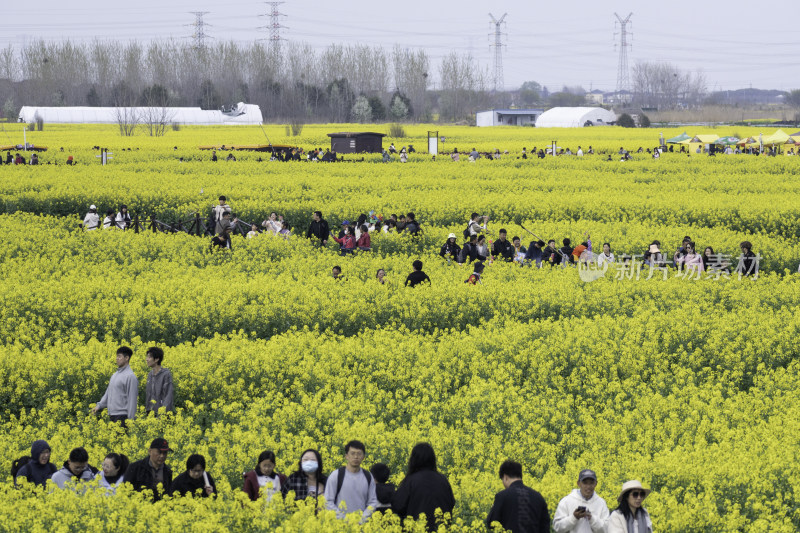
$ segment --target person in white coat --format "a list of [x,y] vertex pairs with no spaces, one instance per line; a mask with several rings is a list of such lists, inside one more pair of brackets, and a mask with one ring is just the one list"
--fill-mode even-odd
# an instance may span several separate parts
[[105,458],[102,464],[102,470],[96,476],[99,487],[105,489],[107,495],[111,495],[115,494],[117,489],[124,481],[124,474],[129,464],[128,458],[123,454],[109,453]]
[[650,490],[644,488],[638,480],[632,480],[624,483],[618,499],[618,507],[610,515],[606,525],[606,533],[652,533],[653,529],[651,520],[648,512],[642,505]]
[[96,230],[100,225],[100,219],[97,210],[96,205],[92,204],[89,209],[89,210],[84,219],[83,224],[83,228],[86,230]]
[[595,472],[589,469],[584,469],[579,474],[577,487],[559,502],[552,524],[553,530],[557,533],[604,533],[606,522],[609,516],[609,510],[604,499],[596,494],[597,478]]

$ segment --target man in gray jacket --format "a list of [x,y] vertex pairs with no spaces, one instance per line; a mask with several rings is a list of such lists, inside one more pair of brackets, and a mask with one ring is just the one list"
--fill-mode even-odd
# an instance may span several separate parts
[[96,414],[107,408],[111,422],[120,421],[122,426],[126,427],[126,419],[135,419],[138,399],[138,380],[128,364],[133,353],[130,347],[123,346],[117,349],[116,358],[117,370],[112,376],[105,394],[91,411]]
[[164,407],[166,412],[174,412],[174,388],[171,371],[161,366],[163,361],[164,353],[162,349],[158,347],[152,347],[147,350],[145,359],[147,366],[151,369],[147,377],[146,388],[146,410],[148,414],[153,411],[157,416],[159,408]]

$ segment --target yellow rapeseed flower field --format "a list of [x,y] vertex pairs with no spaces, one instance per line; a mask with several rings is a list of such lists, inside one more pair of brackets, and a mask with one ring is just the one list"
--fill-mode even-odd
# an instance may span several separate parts
[[[120,137],[113,126],[45,126],[45,132],[28,132],[28,142],[49,147],[38,166],[0,166],[0,292],[0,531],[402,531],[398,518],[388,513],[363,525],[290,501],[250,502],[241,490],[242,476],[265,448],[276,452],[278,472],[293,473],[304,448],[319,448],[327,473],[343,464],[342,444],[356,438],[367,444],[365,466],[384,461],[399,484],[414,443],[430,441],[456,496],[450,531],[479,531],[501,483],[496,470],[507,457],[523,463],[525,482],[543,494],[551,513],[585,467],[598,472],[598,492],[613,508],[622,482],[637,478],[654,491],[645,502],[657,531],[790,532],[800,529],[800,496],[793,482],[798,473],[800,290],[797,271],[800,260],[800,158],[666,153],[656,161],[644,153],[620,163],[616,150],[656,147],[660,130],[487,128],[422,125],[406,127],[407,137],[383,141],[417,149],[407,163],[383,163],[379,154],[345,155],[345,163],[271,162],[265,154],[236,151],[237,162],[212,161],[199,145],[267,142],[259,127],[186,127],[162,137]],[[669,257],[686,234],[737,262],[740,242],[748,240],[761,258],[759,279],[734,275],[696,280],[670,275],[624,279],[614,268],[592,284],[583,281],[575,268],[529,268],[497,261],[486,268],[480,285],[463,284],[473,269],[443,260],[437,253],[451,231],[461,237],[472,211],[489,216],[489,229],[532,241],[524,226],[544,238],[580,243],[588,232],[596,251],[607,241],[615,254],[642,254],[656,238]],[[112,498],[90,485],[81,491],[15,488],[10,476],[11,461],[29,452],[32,440],[47,439],[58,467],[75,446],[85,446],[95,467],[111,451],[142,459],[152,438],[164,436],[175,451],[167,460],[178,474],[190,454],[203,453],[220,492],[216,499],[165,499],[153,505],[125,488]],[[90,203],[101,213],[127,203],[132,214],[171,223],[206,216],[222,194],[240,219],[257,224],[276,211],[291,224],[293,237],[233,237],[233,251],[209,251],[209,237],[148,231],[83,231],[79,227]],[[424,230],[420,236],[375,233],[371,252],[342,258],[333,244],[317,249],[304,236],[313,210],[321,210],[333,229],[363,214],[415,213]],[[132,367],[140,382],[139,412],[128,431],[88,413],[105,391],[119,345],[133,347]],[[144,413],[145,350],[152,345],[162,346],[177,389],[175,415],[149,419]],[[365,129],[364,125],[306,125],[301,137],[286,137],[282,127],[265,127],[271,142],[310,148],[330,146],[327,132]],[[447,137],[440,151],[510,152],[496,160],[458,161],[425,153],[428,129]],[[522,159],[522,149],[542,148],[554,140],[573,151],[594,147],[594,156]],[[409,289],[402,287],[414,260],[421,259],[433,285]],[[21,143],[21,125],[4,125],[0,145]],[[758,137],[758,129],[689,131]],[[101,167],[95,146],[109,148],[115,158]],[[334,264],[343,267],[344,281],[330,277]],[[388,272],[385,286],[374,281],[379,267]],[[683,130],[662,130],[666,139]],[[386,133],[384,125],[365,128]]]

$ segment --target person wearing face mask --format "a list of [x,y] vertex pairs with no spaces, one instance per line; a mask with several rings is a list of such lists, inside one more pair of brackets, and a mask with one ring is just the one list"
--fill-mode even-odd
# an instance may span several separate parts
[[283,487],[287,482],[287,477],[275,471],[276,459],[274,452],[270,451],[263,451],[259,456],[255,469],[244,474],[244,484],[243,489],[248,495],[251,501],[257,501],[262,490],[269,502],[274,494],[281,492]]
[[644,500],[650,493],[650,489],[645,489],[639,481],[632,480],[624,483],[618,499],[618,507],[611,514],[606,524],[606,533],[652,533],[653,529],[649,513],[642,505]]
[[206,471],[206,462],[204,456],[199,454],[191,454],[187,460],[186,465],[186,470],[177,477],[176,477],[171,486],[171,495],[176,496],[194,496],[199,495],[205,498],[213,495],[217,492],[214,480],[210,474]]
[[105,458],[102,464],[102,470],[97,474],[98,486],[106,489],[107,494],[111,495],[115,494],[117,488],[124,480],[124,475],[130,462],[125,454],[109,453]]
[[321,455],[316,449],[308,449],[301,454],[298,470],[290,475],[281,489],[284,498],[290,492],[294,492],[294,496],[295,500],[300,500],[308,498],[314,498],[316,502],[319,497],[323,494],[327,480],[327,476],[323,473],[323,467]]
[[33,442],[31,449],[31,454],[30,458],[24,457],[15,463],[14,467],[19,466],[15,473],[12,466],[12,474],[17,485],[20,483],[23,478],[36,485],[44,486],[48,480],[57,472],[57,468],[54,464],[50,462],[51,449],[48,443],[43,440],[38,440]]

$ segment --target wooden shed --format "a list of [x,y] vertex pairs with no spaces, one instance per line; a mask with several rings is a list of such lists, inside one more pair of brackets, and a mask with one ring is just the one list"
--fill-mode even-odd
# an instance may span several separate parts
[[328,135],[331,139],[331,150],[340,153],[380,153],[383,151],[382,144],[382,139],[386,134],[371,132],[341,132],[337,133],[329,133]]

